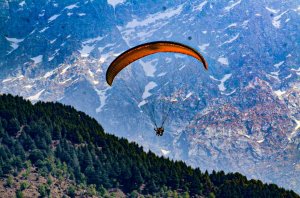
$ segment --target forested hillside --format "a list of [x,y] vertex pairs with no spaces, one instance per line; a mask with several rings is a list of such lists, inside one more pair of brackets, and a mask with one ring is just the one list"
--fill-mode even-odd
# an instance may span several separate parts
[[[160,196],[179,196],[230,197],[300,197],[292,191],[288,191],[273,184],[265,184],[257,180],[250,180],[238,173],[225,174],[224,172],[215,172],[211,174],[189,167],[185,163],[158,157],[151,152],[144,152],[143,148],[134,143],[130,143],[125,139],[121,139],[109,134],[105,134],[102,127],[92,118],[81,112],[77,112],[74,108],[57,103],[49,103],[39,102],[34,105],[20,97],[9,95],[1,95],[0,100],[0,173],[2,180],[6,180],[5,189],[10,187],[12,178],[22,173],[25,178],[34,170],[42,177],[60,180],[69,180],[75,183],[73,189],[70,187],[65,191],[66,195],[73,197],[77,195],[78,186],[91,188],[94,196],[104,196],[105,191],[111,189],[120,189],[127,195],[137,196],[139,194],[145,196],[155,195]],[[52,193],[49,182],[39,189],[40,196],[46,196]],[[22,196],[22,190],[27,189],[24,183],[16,192],[16,195]]]

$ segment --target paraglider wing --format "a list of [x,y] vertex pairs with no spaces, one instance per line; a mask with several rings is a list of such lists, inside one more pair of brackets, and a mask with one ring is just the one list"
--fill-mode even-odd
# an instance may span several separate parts
[[139,59],[149,55],[161,52],[171,52],[185,54],[193,57],[202,62],[203,65],[205,69],[209,69],[207,63],[201,54],[194,49],[186,45],[180,43],[167,41],[158,41],[156,42],[152,42],[139,45],[128,50],[119,55],[110,65],[107,70],[106,75],[106,80],[109,85],[112,85],[114,79],[117,74],[124,68],[133,62]]

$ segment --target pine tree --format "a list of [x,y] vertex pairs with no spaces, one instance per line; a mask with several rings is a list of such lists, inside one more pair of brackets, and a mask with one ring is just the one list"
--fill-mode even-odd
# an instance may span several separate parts
[[15,147],[15,155],[19,156],[22,160],[25,160],[26,159],[25,152],[24,148],[23,147],[18,140],[17,142],[16,140]]
[[22,133],[20,137],[20,141],[22,145],[26,152],[27,151],[36,149],[36,147],[35,143],[31,137],[31,136],[25,133]]
[[133,165],[132,176],[130,180],[131,180],[131,187],[132,191],[134,188],[135,190],[139,189],[142,183],[144,182],[140,172],[138,168],[134,166]]
[[82,165],[82,169],[84,170],[87,169],[85,168],[89,166],[93,166],[93,164],[92,157],[87,147],[85,147],[85,151],[83,160]]
[[145,189],[147,193],[152,194],[153,194],[153,193],[158,191],[158,188],[155,183],[153,179],[150,179],[149,183],[147,183],[146,188],[147,189]]
[[53,140],[60,140],[62,138],[61,134],[61,130],[62,130],[60,126],[59,125],[55,125],[53,131],[52,135],[53,134],[52,136]]
[[35,163],[39,160],[43,160],[44,158],[43,152],[41,150],[37,149],[36,149],[32,151],[29,157],[29,159],[33,162],[31,163]]
[[88,165],[84,172],[84,173],[87,178],[87,180],[89,184],[93,184],[95,181],[95,171],[93,166],[92,165]]
[[24,196],[21,190],[16,190],[16,198],[23,198]]
[[15,136],[19,130],[20,129],[20,125],[19,121],[15,118],[11,118],[8,122],[8,125],[6,129],[9,135]]
[[0,164],[0,177],[3,177],[4,176],[1,163]]

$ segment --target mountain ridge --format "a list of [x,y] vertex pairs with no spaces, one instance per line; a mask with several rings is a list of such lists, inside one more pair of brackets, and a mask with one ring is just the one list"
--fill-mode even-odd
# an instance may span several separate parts
[[[207,1],[123,1],[112,6],[105,1],[50,1],[5,1],[0,3],[1,9],[0,65],[1,69],[0,92],[24,96],[33,101],[57,101],[72,105],[97,119],[107,131],[116,132],[118,136],[125,137],[142,145],[147,149],[151,148],[155,153],[175,159],[183,159],[194,167],[202,163],[204,169],[226,169],[226,172],[239,171],[251,178],[257,178],[299,191],[299,124],[300,117],[299,64],[299,11],[297,2],[291,0],[283,2],[269,0],[264,2],[239,0],[230,2],[226,1],[211,2]],[[178,71],[173,82],[174,89],[182,89],[185,81],[185,90],[179,97],[182,101],[187,95],[192,94],[180,107],[182,112],[175,111],[164,136],[158,140],[155,136],[151,124],[138,106],[143,99],[136,87],[131,88],[137,95],[138,101],[133,101],[132,94],[126,93],[127,87],[120,82],[110,89],[105,83],[104,74],[109,63],[120,53],[130,47],[146,42],[163,39],[177,41],[198,49],[205,57],[209,63],[209,71],[205,73],[192,69],[193,62],[186,57],[178,56],[158,56],[135,63],[127,73],[134,72],[130,80],[139,80],[142,91],[149,81],[157,83],[157,88],[149,91],[154,95],[167,79],[172,77],[174,70]],[[208,111],[214,118],[211,127],[208,118],[201,122],[201,116]],[[220,111],[227,103],[233,110]],[[196,124],[197,120],[207,127],[207,131]],[[204,140],[208,140],[208,144],[201,144]],[[239,117],[252,120],[240,120]],[[274,108],[277,112],[269,113]],[[173,67],[163,67],[167,64]],[[230,127],[230,133],[225,130]],[[111,120],[112,114],[115,119]]]

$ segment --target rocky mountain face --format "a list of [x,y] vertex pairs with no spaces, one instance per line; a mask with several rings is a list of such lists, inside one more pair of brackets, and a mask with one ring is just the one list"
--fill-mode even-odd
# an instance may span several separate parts
[[[176,159],[182,159],[192,166],[210,170],[238,171],[248,176],[300,191],[300,152],[300,81],[299,26],[300,4],[296,1],[246,1],[242,0],[228,1],[138,1],[66,0],[62,1],[48,0],[30,0],[0,1],[0,18],[0,92],[21,95],[30,100],[58,101],[72,105],[94,117],[102,124],[107,131],[130,139],[159,154]],[[111,61],[123,51],[138,44],[157,40],[168,40],[180,42],[191,46],[200,51],[209,63],[209,71],[204,71],[195,60],[189,57],[171,54],[155,55],[136,62],[122,72],[111,88],[105,82],[105,71]],[[166,111],[166,102],[162,102],[163,96],[177,100],[172,104],[164,136],[158,138],[154,135],[149,112],[153,106],[155,118],[160,119],[164,116],[160,112]]]

